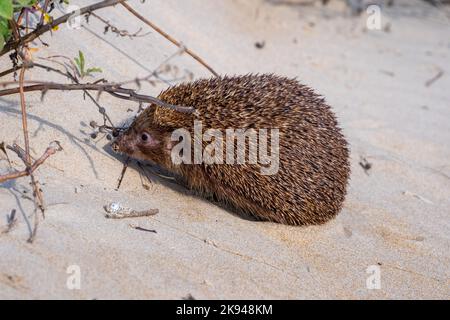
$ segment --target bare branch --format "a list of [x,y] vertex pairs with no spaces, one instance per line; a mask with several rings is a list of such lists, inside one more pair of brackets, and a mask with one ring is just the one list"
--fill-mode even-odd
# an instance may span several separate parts
[[187,48],[181,43],[172,37],[157,26],[149,20],[147,19],[136,11],[130,6],[126,3],[122,2],[121,5],[123,6],[131,13],[139,19],[149,26],[168,40],[178,47],[184,49],[184,51],[201,64],[210,71],[213,75],[217,77],[218,75],[207,63],[196,54],[189,49]]
[[124,177],[130,161],[131,160],[128,156],[123,164],[123,166],[120,177],[119,176],[117,187],[116,189],[118,190],[120,188],[122,181]]
[[20,69],[23,66],[19,65],[21,66],[15,66],[11,68],[0,73],[0,77],[2,77],[11,73],[13,73]]
[[[49,145],[43,155],[39,158],[27,169],[3,175],[0,175],[0,183],[10,180],[30,175],[52,155],[56,153],[57,151],[61,151],[62,149],[59,142],[55,141]],[[13,150],[21,157],[20,149],[14,146],[7,149]]]
[[[132,101],[148,103],[152,103],[168,109],[171,109],[179,112],[188,113],[192,113],[196,110],[192,107],[174,105],[161,101],[161,100],[151,96],[138,94],[132,89],[123,88],[115,84],[94,84],[90,83],[84,84],[65,84],[49,82],[34,82],[38,84],[23,87],[23,92],[38,91],[59,90],[66,91],[89,90],[102,92],[106,92],[118,98]],[[16,94],[20,92],[20,88],[15,88],[0,90],[0,96]],[[0,83],[1,85],[6,83]]]
[[120,29],[113,25],[107,20],[98,15],[93,12],[88,14],[96,18],[100,21],[106,25],[104,33],[108,32],[109,30],[119,36],[124,37],[134,38],[135,37],[143,37],[149,34],[150,34],[150,32],[145,34],[140,34],[141,30],[142,32],[142,28],[141,28],[137,31],[135,33],[131,33],[127,30],[123,29]]
[[30,153],[29,140],[27,123],[27,119],[26,106],[24,92],[24,75],[26,67],[22,66],[19,78],[19,88],[21,107],[22,121],[22,125],[24,137],[25,149],[25,162],[27,166],[29,166],[31,162]]

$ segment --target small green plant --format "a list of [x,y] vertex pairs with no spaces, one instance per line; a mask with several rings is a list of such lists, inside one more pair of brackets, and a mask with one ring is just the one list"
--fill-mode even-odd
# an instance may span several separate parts
[[93,73],[101,73],[103,69],[96,67],[91,67],[87,69],[85,69],[85,59],[84,55],[80,50],[79,53],[78,57],[75,57],[74,60],[77,67],[77,72],[80,77],[83,78],[87,76],[92,76]]
[[8,0],[2,0],[0,3],[0,50],[3,49],[5,43],[9,38],[11,34],[11,32],[9,24],[9,20],[11,20],[13,16],[13,8],[12,1]]
[[14,13],[19,11],[25,8],[31,9],[33,7],[37,4],[38,0],[0,0],[0,50],[2,50],[5,44],[9,39],[12,33],[11,29],[10,20],[12,20],[14,16]]

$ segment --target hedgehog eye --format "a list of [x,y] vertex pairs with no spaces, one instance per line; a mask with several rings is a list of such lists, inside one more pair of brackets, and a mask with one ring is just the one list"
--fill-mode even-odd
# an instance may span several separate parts
[[150,136],[147,132],[143,132],[141,135],[141,140],[145,142],[148,142],[150,140]]

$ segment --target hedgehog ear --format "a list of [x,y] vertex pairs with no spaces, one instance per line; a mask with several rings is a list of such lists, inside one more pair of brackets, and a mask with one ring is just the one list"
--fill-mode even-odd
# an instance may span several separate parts
[[175,145],[179,143],[179,141],[174,141],[170,139],[172,138],[168,137],[166,140],[165,147],[166,151],[169,151],[170,152]]

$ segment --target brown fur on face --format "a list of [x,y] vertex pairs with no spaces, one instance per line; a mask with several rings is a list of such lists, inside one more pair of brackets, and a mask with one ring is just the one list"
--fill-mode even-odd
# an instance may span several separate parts
[[153,122],[154,113],[151,106],[144,113],[140,115],[126,131],[116,138],[112,145],[113,151],[124,153],[131,157],[142,160],[150,161],[157,164],[162,165],[166,164],[170,162],[170,149],[171,145],[170,140],[171,133],[173,129],[156,125]]
[[[242,76],[205,79],[172,87],[161,93],[158,98],[165,102],[175,105],[190,106],[196,109],[196,114],[187,114],[154,105],[150,106],[136,119],[127,132],[116,140],[115,149],[134,157],[154,162],[171,171],[181,178],[184,184],[203,195],[214,198],[259,219],[294,225],[321,224],[334,217],[340,210],[345,197],[350,172],[348,147],[333,113],[322,97],[295,80],[271,75],[248,75]],[[209,128],[224,130],[228,128],[279,129],[279,172],[273,175],[261,175],[260,164],[231,165],[227,164],[189,164],[173,165],[170,158],[170,136],[173,129],[184,128],[192,133],[194,120],[202,121],[204,131]],[[141,136],[144,132],[151,137],[150,143],[142,141]]]

